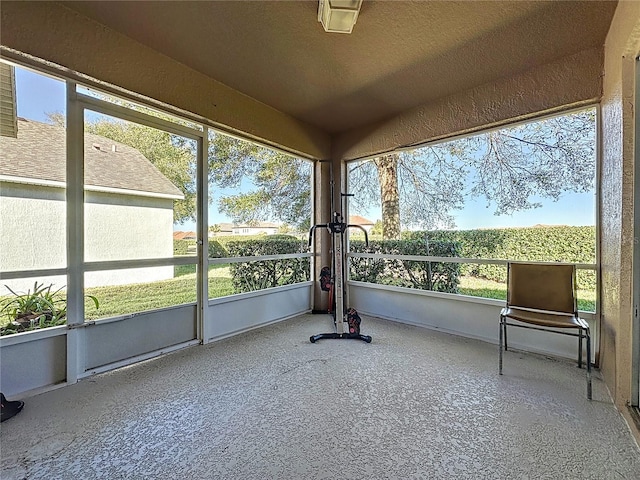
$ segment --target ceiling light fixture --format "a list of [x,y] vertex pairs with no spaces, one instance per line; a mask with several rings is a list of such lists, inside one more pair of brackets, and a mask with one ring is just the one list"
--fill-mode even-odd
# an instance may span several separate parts
[[362,0],[319,0],[318,13],[318,20],[322,25],[326,32],[335,33],[344,33],[348,34],[352,32],[353,27],[357,20],[360,9],[362,4]]

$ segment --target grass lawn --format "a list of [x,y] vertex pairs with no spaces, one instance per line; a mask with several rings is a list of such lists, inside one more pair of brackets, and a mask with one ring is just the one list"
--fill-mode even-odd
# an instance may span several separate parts
[[[99,311],[89,302],[87,302],[85,315],[87,320],[92,320],[171,306],[196,301],[196,280],[195,265],[188,265],[176,267],[176,274],[181,274],[175,278],[146,284],[134,284],[128,285],[87,288],[86,293],[97,297],[100,303]],[[209,298],[217,298],[235,293],[234,292],[228,265],[214,265],[209,268]]]
[[[100,306],[97,311],[91,301],[86,301],[86,319],[91,320],[143,311],[187,303],[196,301],[196,280],[195,265],[176,267],[176,278],[152,283],[102,287],[86,288],[86,294],[99,298]],[[506,300],[506,284],[473,277],[460,277],[459,294],[502,300]],[[209,268],[209,298],[217,298],[233,294],[234,290],[228,265],[214,265]],[[595,311],[595,291],[578,290],[578,298],[579,309],[585,311]],[[0,324],[6,323],[9,318],[0,318]]]
[[[459,293],[465,295],[488,298],[497,299],[506,301],[506,284],[489,280],[466,276],[467,277],[460,277]],[[578,310],[593,312],[595,310],[595,303],[596,299],[595,290],[578,290]]]

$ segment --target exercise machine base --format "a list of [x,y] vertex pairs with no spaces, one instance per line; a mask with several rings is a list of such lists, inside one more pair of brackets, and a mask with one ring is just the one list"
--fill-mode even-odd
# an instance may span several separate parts
[[337,333],[322,333],[310,337],[310,342],[314,343],[319,340],[324,339],[352,339],[365,341],[367,343],[371,343],[373,337],[369,336],[355,333],[345,333],[341,334]]

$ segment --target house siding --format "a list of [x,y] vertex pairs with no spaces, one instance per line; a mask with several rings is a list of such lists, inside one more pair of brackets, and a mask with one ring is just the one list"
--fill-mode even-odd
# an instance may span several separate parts
[[[9,271],[39,269],[62,268],[66,267],[66,213],[65,190],[61,188],[0,182],[0,271]],[[25,282],[2,280],[3,284],[21,285]],[[26,279],[26,286],[33,286],[33,279]],[[5,289],[1,287],[0,293]]]
[[130,195],[116,195],[99,192],[86,192],[85,203],[85,261],[126,260],[156,258],[173,256],[173,201],[169,199],[139,197]]
[[[85,195],[85,261],[124,260],[173,257],[173,200],[167,199],[87,191]],[[65,190],[61,188],[2,182],[0,189],[1,238],[0,243],[0,269],[4,271],[62,268],[66,267],[66,213]],[[173,278],[173,266],[134,269],[88,272],[85,277],[85,287],[149,282]],[[35,280],[44,281],[38,278],[4,280],[0,289],[0,295],[8,293],[5,284],[15,290],[25,291],[33,286]],[[47,277],[46,283],[53,283],[60,287],[66,285],[66,276]]]

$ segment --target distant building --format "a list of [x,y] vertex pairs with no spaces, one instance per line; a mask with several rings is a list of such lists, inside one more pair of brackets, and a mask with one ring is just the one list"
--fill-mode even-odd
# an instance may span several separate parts
[[195,232],[191,231],[186,232],[182,231],[174,231],[173,235],[173,239],[176,240],[196,240],[197,236]]
[[358,225],[364,228],[367,232],[368,233],[370,233],[373,228],[375,224],[375,223],[370,220],[358,215],[352,215],[354,216],[349,216],[349,222],[347,223],[354,225]]
[[273,235],[277,233],[281,225],[269,222],[258,222],[250,225],[247,224],[235,225],[232,228],[232,235]]
[[[241,235],[272,235],[277,234],[281,226],[279,224],[268,222],[259,222],[250,225],[246,224],[220,223],[210,225],[209,238],[212,238],[220,236]],[[213,226],[215,231],[211,231]],[[187,232],[179,232],[183,234]]]
[[[210,226],[209,233],[209,238],[220,236],[227,236],[233,234],[233,230],[234,224],[230,223],[218,223]],[[214,226],[216,231],[210,230]]]

